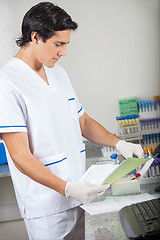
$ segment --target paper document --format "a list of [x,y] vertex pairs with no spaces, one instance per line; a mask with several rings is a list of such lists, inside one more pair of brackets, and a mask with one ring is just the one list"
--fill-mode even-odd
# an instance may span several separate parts
[[120,166],[119,165],[107,164],[103,164],[99,165],[91,165],[85,173],[81,179],[81,181],[87,181],[93,184],[99,185],[103,184],[107,177],[111,175],[115,170],[116,169]]
[[128,158],[119,165],[107,164],[99,164],[90,166],[87,170],[83,176],[80,180],[83,181],[87,181],[91,183],[99,185],[104,184],[110,184],[117,181],[123,177],[127,174],[141,165],[148,161],[148,159],[144,158],[145,159],[135,158]]
[[[82,208],[91,215],[95,215],[99,214],[112,212],[119,211],[121,208],[131,204],[140,202],[150,200],[156,198],[158,198],[159,197],[155,195],[151,195],[147,193],[146,194],[142,194],[125,196],[107,197],[106,200],[98,202],[91,203],[87,205],[81,205],[80,207]],[[160,198],[160,193],[159,196]]]

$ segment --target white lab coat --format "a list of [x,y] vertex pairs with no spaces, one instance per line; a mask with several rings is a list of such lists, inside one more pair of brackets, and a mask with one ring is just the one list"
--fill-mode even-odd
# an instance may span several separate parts
[[85,215],[84,210],[79,207],[75,207],[66,211],[58,213],[53,215],[45,216],[41,218],[24,219],[28,233],[29,239],[32,240],[85,240]]
[[[35,157],[47,167],[52,173],[66,181],[75,181],[79,180],[85,171],[85,147],[83,143],[79,122],[79,117],[83,115],[84,110],[80,103],[67,75],[63,68],[56,64],[54,68],[50,68],[44,67],[45,69],[49,84],[45,83],[29,66],[19,59],[13,58],[2,68],[0,76],[0,133],[9,132],[27,132],[31,151]],[[23,218],[35,218],[57,213],[78,206],[79,202],[65,197],[57,192],[34,181],[30,178],[19,171],[14,165],[7,151],[8,161],[17,199],[21,214]]]

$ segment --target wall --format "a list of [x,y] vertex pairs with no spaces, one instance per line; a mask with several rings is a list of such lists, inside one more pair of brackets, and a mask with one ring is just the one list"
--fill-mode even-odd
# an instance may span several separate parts
[[[66,57],[60,61],[67,71],[82,103],[87,112],[101,123],[110,131],[114,133],[117,131],[115,116],[119,114],[118,98],[122,98],[135,96],[139,99],[150,99],[154,95],[160,94],[160,56],[159,52],[160,46],[160,0],[100,0],[83,0],[79,1],[69,0],[57,0],[57,4],[65,9],[79,25],[79,29],[71,35],[71,43],[69,44]],[[1,0],[0,4],[1,14],[1,20],[0,25],[2,34],[0,49],[0,66],[16,53],[18,49],[14,42],[20,31],[20,27],[23,15],[31,6],[38,2],[34,0],[27,1],[15,0]]]

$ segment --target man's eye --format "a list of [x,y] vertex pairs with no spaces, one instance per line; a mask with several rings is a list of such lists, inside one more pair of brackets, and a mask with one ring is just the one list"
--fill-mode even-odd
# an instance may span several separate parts
[[61,46],[61,44],[59,44],[55,43],[56,48],[57,47]]

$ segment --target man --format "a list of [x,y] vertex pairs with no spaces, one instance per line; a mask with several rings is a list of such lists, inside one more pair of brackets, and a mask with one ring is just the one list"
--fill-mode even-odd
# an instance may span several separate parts
[[46,240],[53,239],[84,239],[84,213],[78,206],[82,203],[88,203],[98,195],[108,188],[108,186],[98,186],[85,182],[79,181],[85,171],[85,148],[82,140],[82,136],[95,143],[108,146],[115,147],[126,157],[130,157],[134,153],[141,157],[143,153],[141,146],[125,142],[120,140],[106,130],[98,123],[87,115],[81,105],[66,73],[63,68],[56,64],[60,57],[66,55],[66,47],[70,40],[71,31],[76,29],[77,25],[64,10],[48,2],[42,2],[32,7],[25,15],[22,24],[22,36],[15,42],[21,47],[18,53],[2,68],[0,76],[0,86],[1,90],[0,99],[0,132],[8,150],[7,155],[11,174],[19,207],[21,214],[24,219],[28,233],[30,239]]

